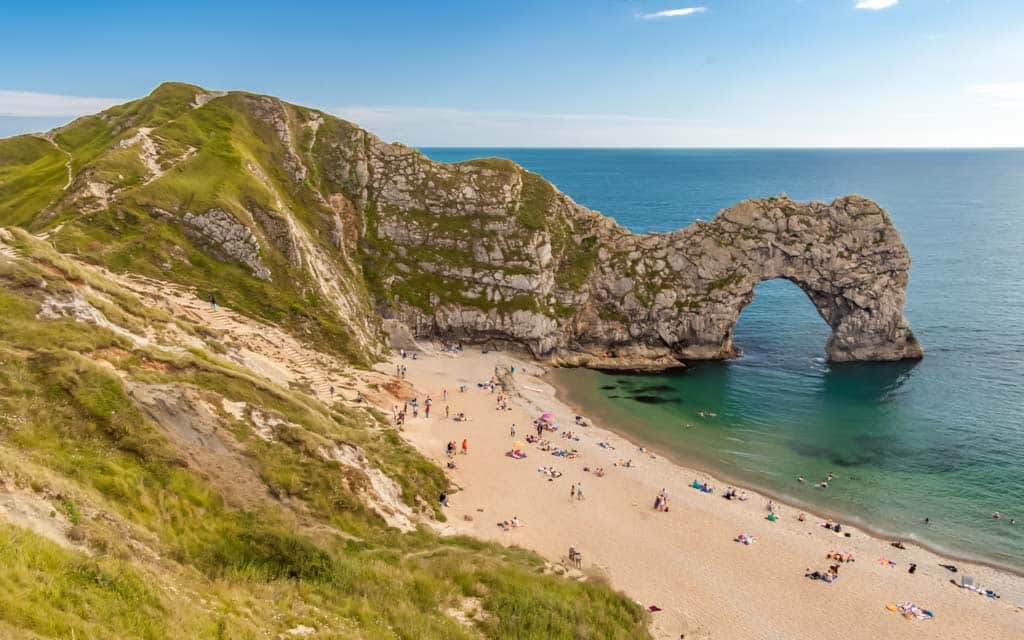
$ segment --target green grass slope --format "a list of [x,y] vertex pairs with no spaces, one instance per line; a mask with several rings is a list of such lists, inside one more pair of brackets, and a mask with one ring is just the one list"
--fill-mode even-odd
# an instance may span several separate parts
[[[441,538],[425,527],[406,534],[391,528],[360,498],[368,480],[362,472],[326,459],[317,452],[336,444],[360,447],[370,464],[398,480],[403,499],[427,517],[445,481],[442,471],[410,449],[374,412],[324,404],[299,391],[276,386],[219,356],[220,347],[203,326],[150,308],[114,281],[57,253],[48,245],[19,230],[11,240],[23,257],[0,257],[0,485],[0,494],[43,509],[35,528],[0,523],[0,636],[9,638],[266,638],[306,625],[322,638],[646,638],[645,615],[638,607],[597,580],[578,582],[544,574],[542,561],[532,553],[458,537]],[[208,407],[241,402],[281,417],[270,439],[261,436],[250,422],[216,409],[219,438],[231,446],[220,462],[245,476],[237,480],[197,463],[194,452],[140,408],[132,393],[134,384],[191,393]],[[111,324],[79,321],[67,314],[39,313],[60,300],[85,300]],[[184,333],[200,341],[188,350],[169,348],[164,337]],[[66,540],[46,539],[47,522],[66,528]],[[143,330],[155,337],[144,343],[130,337]],[[464,623],[449,614],[451,608],[463,611]]]

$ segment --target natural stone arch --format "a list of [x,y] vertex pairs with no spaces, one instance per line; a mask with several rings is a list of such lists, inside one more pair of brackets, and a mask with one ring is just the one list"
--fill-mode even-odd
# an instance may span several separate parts
[[804,289],[833,331],[825,350],[831,361],[919,359],[922,351],[902,314],[910,257],[888,215],[873,201],[853,195],[829,203],[800,203],[783,196],[745,201],[719,213],[715,218],[668,234],[633,234],[611,219],[577,204],[541,178],[504,159],[483,159],[453,164],[433,163],[414,150],[366,137],[369,143],[331,165],[340,185],[350,178],[360,186],[352,200],[367,213],[360,247],[371,291],[382,315],[400,321],[421,337],[522,347],[550,362],[611,368],[658,369],[679,366],[681,361],[733,357],[732,329],[755,284],[770,278],[788,278]]
[[[887,214],[871,200],[853,195],[830,203],[798,203],[783,197],[745,201],[719,213],[710,223],[701,221],[672,234],[624,235],[613,241],[596,278],[589,317],[578,325],[577,342],[582,352],[595,355],[593,336],[601,336],[606,360],[623,362],[648,357],[665,348],[678,360],[718,359],[734,357],[733,330],[743,308],[754,298],[754,287],[765,280],[787,279],[804,291],[832,331],[825,348],[829,361],[887,361],[920,358],[923,353],[903,314],[911,258]],[[585,364],[602,364],[583,357]]]

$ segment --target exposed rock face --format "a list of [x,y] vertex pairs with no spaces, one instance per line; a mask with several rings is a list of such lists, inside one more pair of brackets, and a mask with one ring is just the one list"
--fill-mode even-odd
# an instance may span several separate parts
[[198,236],[198,240],[204,244],[216,255],[222,255],[229,259],[239,262],[249,268],[254,277],[264,280],[271,280],[271,272],[263,263],[260,257],[260,243],[249,227],[242,223],[233,215],[224,210],[214,208],[199,214],[186,212],[183,218],[184,223]]
[[903,315],[910,257],[888,215],[875,202],[853,195],[829,203],[797,203],[785,196],[747,201],[720,212],[715,218],[669,234],[633,235],[612,220],[578,205],[539,178],[503,161],[491,160],[450,165],[434,163],[403,147],[378,143],[361,146],[366,155],[335,167],[357,177],[367,213],[366,270],[377,285],[383,313],[403,320],[417,335],[472,341],[504,341],[524,345],[536,356],[567,364],[644,369],[678,366],[680,361],[734,357],[733,328],[758,283],[773,278],[786,278],[803,289],[833,331],[825,350],[833,362],[921,358],[922,350]]

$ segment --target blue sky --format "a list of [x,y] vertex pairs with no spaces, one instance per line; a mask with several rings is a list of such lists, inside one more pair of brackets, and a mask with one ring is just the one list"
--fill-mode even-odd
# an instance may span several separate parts
[[146,94],[162,80],[188,81],[212,89],[241,89],[270,94],[342,115],[391,140],[430,146],[1024,146],[1024,0],[469,0],[465,1],[379,0],[364,2],[174,2],[11,2],[0,14],[0,136],[42,129],[107,105]]

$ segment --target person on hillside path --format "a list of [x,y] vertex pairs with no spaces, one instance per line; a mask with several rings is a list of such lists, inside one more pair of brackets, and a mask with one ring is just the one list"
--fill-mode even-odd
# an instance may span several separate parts
[[332,385],[330,385],[329,388],[329,392],[332,399],[333,399],[335,392],[335,387]]
[[212,311],[216,311],[217,309],[217,305],[215,296],[212,292],[209,297],[209,301],[211,305],[211,309]]

